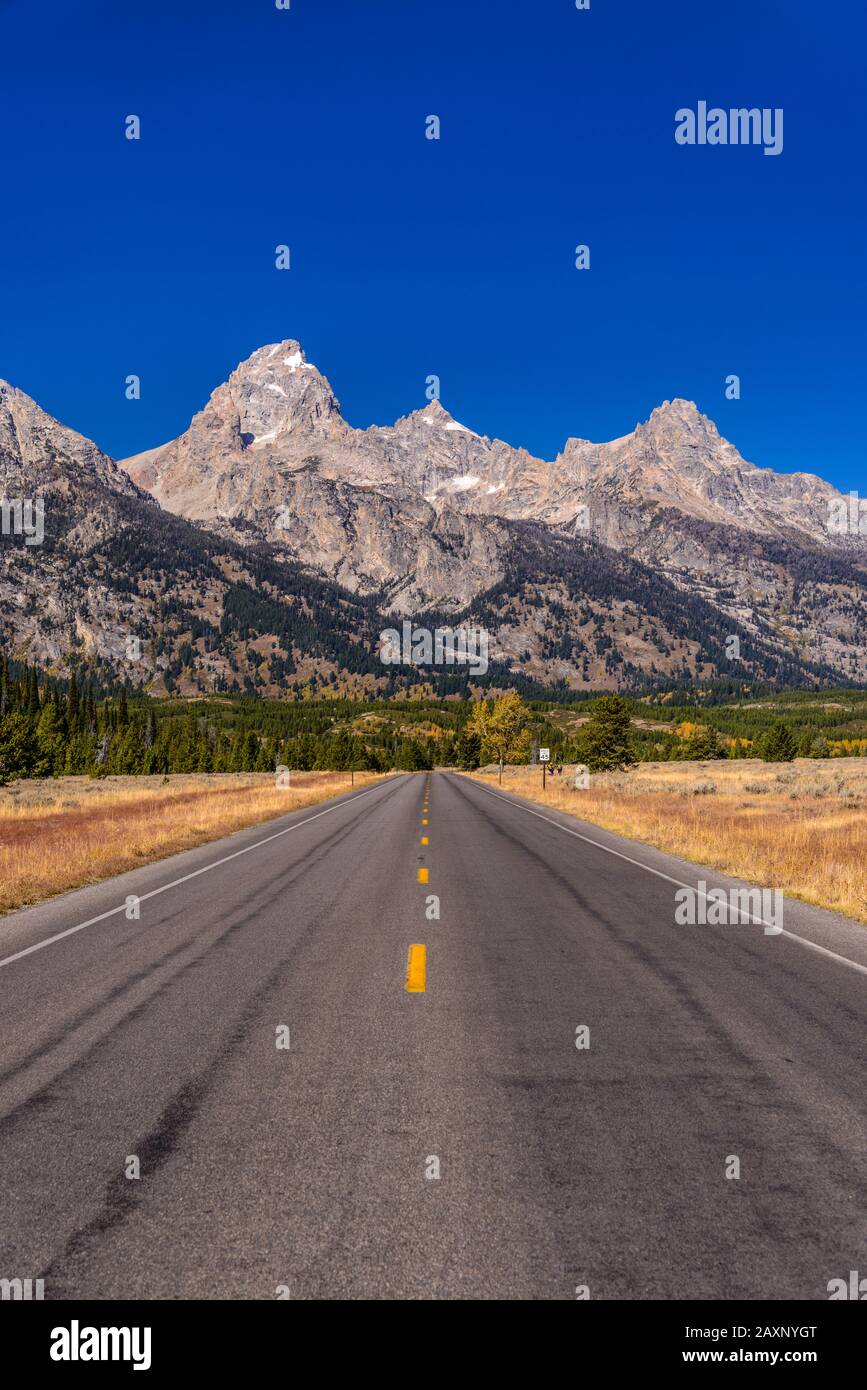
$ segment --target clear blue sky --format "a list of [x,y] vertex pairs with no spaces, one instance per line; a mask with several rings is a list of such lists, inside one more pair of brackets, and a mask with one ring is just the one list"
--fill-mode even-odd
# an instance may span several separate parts
[[[386,423],[424,404],[425,377],[440,375],[445,406],[471,427],[551,458],[570,434],[603,440],[627,432],[665,397],[694,398],[749,459],[781,470],[808,469],[867,494],[867,448],[864,441],[866,19],[856,0],[594,0],[584,13],[570,0],[293,0],[287,13],[268,0],[0,1],[3,49],[0,373],[118,457],[173,438],[236,364],[262,343],[295,336],[330,379],[352,424]],[[677,146],[674,111],[698,104],[784,108],[784,152],[771,158],[759,148]],[[574,269],[576,243],[591,245],[591,271]],[[127,374],[142,377],[142,401],[124,400]],[[276,244],[291,245],[292,270],[274,269]],[[141,116],[142,141],[124,139],[124,118]],[[724,399],[727,374],[741,376],[741,400]],[[424,139],[428,114],[442,118],[441,141]]]

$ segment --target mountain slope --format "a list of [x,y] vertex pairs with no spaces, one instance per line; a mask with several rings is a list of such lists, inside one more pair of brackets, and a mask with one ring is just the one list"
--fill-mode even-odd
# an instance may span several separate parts
[[277,559],[213,534],[163,510],[90,441],[52,420],[25,394],[0,381],[0,498],[43,500],[45,533],[41,544],[29,545],[23,535],[0,535],[0,639],[10,655],[62,672],[82,661],[149,687],[156,692],[263,688],[275,693],[295,681],[318,684],[340,669],[361,688],[388,684],[375,651],[383,622],[374,604],[321,581],[284,556]]
[[[573,437],[551,463],[476,433],[452,418],[437,400],[389,426],[355,430],[342,419],[333,389],[294,339],[260,349],[236,369],[179,439],[123,466],[166,507],[244,542],[264,542],[353,591],[375,597],[391,612],[414,615],[432,608],[454,616],[508,577],[514,523],[536,521],[534,572],[543,573],[553,534],[592,541],[644,565],[675,587],[715,607],[734,634],[736,624],[756,645],[767,640],[783,662],[810,670],[830,669],[846,680],[867,680],[867,655],[857,637],[864,625],[867,537],[835,534],[827,522],[838,490],[812,474],[777,474],[746,461],[691,401],[666,401],[628,435],[601,445]],[[563,676],[579,679],[586,662]]]
[[666,401],[629,435],[602,445],[572,437],[551,463],[476,433],[453,419],[437,400],[390,426],[356,430],[343,420],[332,388],[294,339],[262,348],[240,364],[178,440],[122,463],[136,482],[170,509],[199,520],[229,522],[242,515],[250,520],[259,503],[267,503],[257,524],[269,527],[268,506],[283,495],[285,484],[299,471],[362,489],[374,489],[403,500],[409,494],[421,495],[436,512],[453,508],[465,513],[574,526],[583,506],[589,510],[589,532],[610,544],[628,537],[625,519],[633,508],[651,504],[753,533],[798,539],[802,544],[867,556],[862,537],[838,537],[828,527],[829,503],[841,494],[819,477],[805,473],[779,474],[746,461],[691,401]]
[[263,348],[233,373],[179,439],[117,465],[90,441],[48,417],[26,394],[0,382],[0,486],[3,498],[43,498],[45,534],[40,546],[17,534],[0,536],[0,639],[10,654],[58,669],[82,661],[95,662],[158,692],[242,689],[268,694],[322,688],[388,693],[411,688],[455,692],[468,688],[462,671],[383,667],[378,654],[379,634],[402,614],[426,625],[480,623],[489,631],[491,669],[476,684],[640,689],[722,677],[792,684],[867,680],[863,639],[867,616],[862,540],[824,536],[818,524],[834,489],[807,474],[784,478],[746,463],[691,404],[670,402],[623,440],[600,446],[572,439],[552,464],[468,430],[434,401],[391,426],[355,430],[343,420],[331,386],[293,340]]

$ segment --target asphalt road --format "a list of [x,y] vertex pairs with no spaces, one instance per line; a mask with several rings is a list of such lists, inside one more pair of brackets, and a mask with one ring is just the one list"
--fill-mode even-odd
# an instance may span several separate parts
[[[403,776],[0,921],[0,1277],[45,1278],[45,1298],[348,1298],[574,1298],[580,1285],[594,1298],[827,1298],[827,1281],[867,1269],[865,1039],[867,1016],[867,929],[789,904],[785,936],[744,921],[725,927],[675,925],[675,882],[731,881],[452,775]],[[113,910],[131,894],[142,896],[139,921]],[[427,948],[415,961],[416,990],[406,989],[409,946]],[[576,1028],[589,1028],[589,1048],[576,1048]],[[140,1178],[125,1176],[131,1155],[140,1161]]]

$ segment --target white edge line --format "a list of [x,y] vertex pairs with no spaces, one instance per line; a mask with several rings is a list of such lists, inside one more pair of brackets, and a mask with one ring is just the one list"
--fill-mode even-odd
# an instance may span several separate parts
[[[671,883],[695,893],[709,901],[709,895],[691,885],[653,868],[622,852],[607,846],[579,832],[561,824],[552,818],[530,808],[506,794],[494,791],[480,782],[473,782],[483,791],[552,825],[556,828],[605,852],[615,856]],[[778,930],[770,923],[746,913],[748,922],[770,928],[770,932],[765,933],[784,937],[867,976],[867,967],[805,938],[784,929]],[[737,913],[742,914],[746,911],[736,907]]]
[[[135,895],[139,903],[144,902],[275,840],[333,811],[350,804],[379,789],[385,783],[380,783],[309,817],[265,838],[202,867],[145,894]],[[120,905],[30,946],[8,957],[0,959],[0,970],[18,960],[126,910],[127,903]]]

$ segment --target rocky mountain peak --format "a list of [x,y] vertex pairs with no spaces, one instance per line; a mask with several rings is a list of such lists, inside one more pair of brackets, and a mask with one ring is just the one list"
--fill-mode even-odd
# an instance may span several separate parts
[[[204,529],[169,522],[94,444],[46,415],[26,394],[0,382],[0,496],[42,496],[57,553],[10,544],[0,568],[0,606],[18,644],[51,661],[63,655],[60,634],[73,632],[99,651],[116,650],[123,626],[154,627],[153,593],[136,587],[139,571],[159,568],[163,585],[206,600],[214,630],[221,618],[219,582],[203,559],[230,540],[233,572],[240,548],[250,545],[341,588],[373,596],[390,613],[459,612],[495,593],[484,619],[514,668],[587,686],[629,681],[631,667],[654,675],[718,672],[718,641],[699,652],[695,633],[709,622],[717,636],[745,624],[763,673],[794,669],[867,681],[867,659],[850,635],[863,626],[865,538],[828,531],[829,503],[840,498],[832,486],[808,474],[779,474],[746,461],[690,400],[666,400],[629,434],[602,444],[573,438],[552,463],[476,433],[432,400],[393,425],[354,429],[343,420],[331,387],[294,338],[262,346],[234,369],[179,438],[124,463],[125,472],[167,509]],[[219,670],[226,676],[246,643],[232,643]],[[283,585],[280,567],[271,572],[269,602]],[[297,588],[295,569],[286,571],[287,594]],[[200,557],[184,571],[184,549]],[[619,604],[631,608],[624,628]]]
[[647,421],[637,426],[636,434],[651,436],[658,439],[675,438],[682,440],[719,440],[721,436],[712,420],[700,412],[695,402],[680,398],[663,402],[652,411]]
[[233,378],[241,380],[249,378],[256,379],[274,376],[282,377],[295,374],[300,371],[317,371],[315,365],[308,362],[303,348],[297,340],[287,339],[277,343],[267,344],[253,352],[249,357],[241,362],[232,374]]
[[435,429],[446,429],[457,433],[462,432],[468,435],[472,435],[476,433],[458,422],[454,418],[438,399],[433,399],[425,407],[414,411],[398,420],[395,425],[394,429],[414,429],[418,426],[423,426]]
[[135,495],[137,491],[124,471],[89,439],[61,423],[46,412],[27,394],[4,380],[0,380],[0,490],[10,493],[14,490],[26,493],[63,483],[75,485],[92,481],[127,495]]
[[441,428],[451,432],[462,434],[478,439],[484,438],[467,426],[459,422],[444,408],[439,400],[433,400],[422,411],[418,412],[418,418],[424,421],[428,425]]
[[[838,545],[825,524],[833,487],[807,475],[777,474],[748,462],[692,400],[678,397],[663,401],[632,432],[603,444],[572,437],[551,464],[488,438],[456,419],[435,399],[390,425],[354,429],[343,420],[329,381],[308,359],[298,339],[264,345],[239,364],[177,441],[124,463],[131,477],[171,511],[231,528],[238,521],[245,537],[253,523],[271,538],[276,507],[298,513],[298,532],[315,530],[316,516],[328,517],[328,555],[338,555],[350,533],[375,554],[350,576],[357,583],[387,569],[388,531],[400,532],[406,520],[446,509],[481,518],[496,517],[567,527],[589,514],[594,538],[614,547],[641,550],[640,529],[648,507],[764,535],[802,534],[809,545]],[[306,563],[318,564],[319,551],[302,549],[297,537],[283,527],[277,539]],[[372,541],[367,509],[381,505],[383,534]],[[344,529],[347,515],[358,507],[365,515]]]
[[665,400],[651,412],[649,419],[662,418],[676,418],[680,420],[689,420],[706,419],[699,410],[695,402],[684,398],[675,397],[671,400]]
[[289,339],[260,348],[234,370],[226,383],[214,392],[205,413],[213,406],[223,418],[235,416],[238,437],[244,447],[275,442],[280,436],[297,430],[308,431],[326,427],[339,421],[339,404],[328,381],[307,358],[298,340]]

